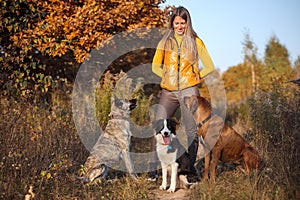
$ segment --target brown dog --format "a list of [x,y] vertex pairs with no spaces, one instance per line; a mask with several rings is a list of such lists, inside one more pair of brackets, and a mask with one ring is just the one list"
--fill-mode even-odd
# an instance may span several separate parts
[[[257,151],[248,143],[232,128],[226,124],[224,124],[224,120],[220,116],[216,115],[212,115],[212,111],[211,106],[207,100],[202,97],[193,96],[184,98],[184,103],[189,110],[191,111],[198,126],[198,137],[202,136],[205,141],[205,164],[203,180],[207,180],[209,172],[211,180],[215,181],[216,167],[219,160],[226,162],[231,162],[236,164],[240,164],[244,167],[246,175],[249,175],[251,170],[258,170],[262,164],[262,160]],[[210,163],[210,157],[212,158]]]

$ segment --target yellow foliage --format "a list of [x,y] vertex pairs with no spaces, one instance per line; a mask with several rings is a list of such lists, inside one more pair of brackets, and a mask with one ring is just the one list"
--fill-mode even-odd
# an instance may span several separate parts
[[81,63],[86,57],[88,52],[113,34],[135,28],[148,27],[155,27],[163,25],[165,18],[163,11],[153,4],[159,5],[162,1],[139,1],[139,4],[134,1],[126,1],[118,0],[114,1],[102,0],[103,1],[89,0],[83,1],[83,5],[77,4],[72,1],[67,1],[50,0],[46,1],[35,2],[29,6],[31,10],[39,10],[46,14],[45,18],[35,24],[31,24],[28,28],[21,31],[10,39],[14,41],[14,44],[22,48],[26,48],[26,46],[34,46],[42,52],[45,52],[54,57],[63,55],[69,50],[73,51],[77,62]]

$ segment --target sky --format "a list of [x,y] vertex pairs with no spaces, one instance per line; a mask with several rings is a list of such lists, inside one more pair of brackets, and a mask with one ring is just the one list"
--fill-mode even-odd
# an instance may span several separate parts
[[258,58],[263,59],[266,46],[272,36],[276,36],[279,40],[280,44],[284,45],[288,50],[292,64],[300,54],[300,0],[167,0],[161,7],[168,5],[183,6],[189,10],[192,20],[193,27],[206,46],[211,56],[216,68],[219,68],[223,72],[227,70],[230,66],[234,66],[243,62],[243,46],[242,44],[245,39],[245,33],[249,34],[251,40],[256,46],[258,50]]

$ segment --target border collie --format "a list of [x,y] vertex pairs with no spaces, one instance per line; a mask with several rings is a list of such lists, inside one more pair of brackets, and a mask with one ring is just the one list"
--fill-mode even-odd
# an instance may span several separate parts
[[179,179],[179,187],[189,188],[193,183],[189,183],[187,179],[187,174],[191,173],[190,172],[190,168],[189,155],[181,144],[176,136],[176,124],[173,120],[169,119],[162,119],[155,121],[154,126],[156,134],[155,136],[156,140],[156,147],[158,158],[161,163],[162,167],[162,183],[159,190],[167,190],[167,184],[168,172],[170,172],[171,178],[170,186],[167,192],[175,192],[177,184],[177,180]]

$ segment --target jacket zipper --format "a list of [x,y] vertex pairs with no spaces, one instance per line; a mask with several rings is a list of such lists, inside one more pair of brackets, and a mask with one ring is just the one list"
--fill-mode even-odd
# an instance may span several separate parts
[[178,83],[178,92],[180,89],[180,49],[182,42],[182,40],[179,46],[177,39],[176,41],[176,38],[174,38],[176,42],[178,49],[178,81],[177,79]]
[[178,47],[178,92],[180,89],[180,47]]

